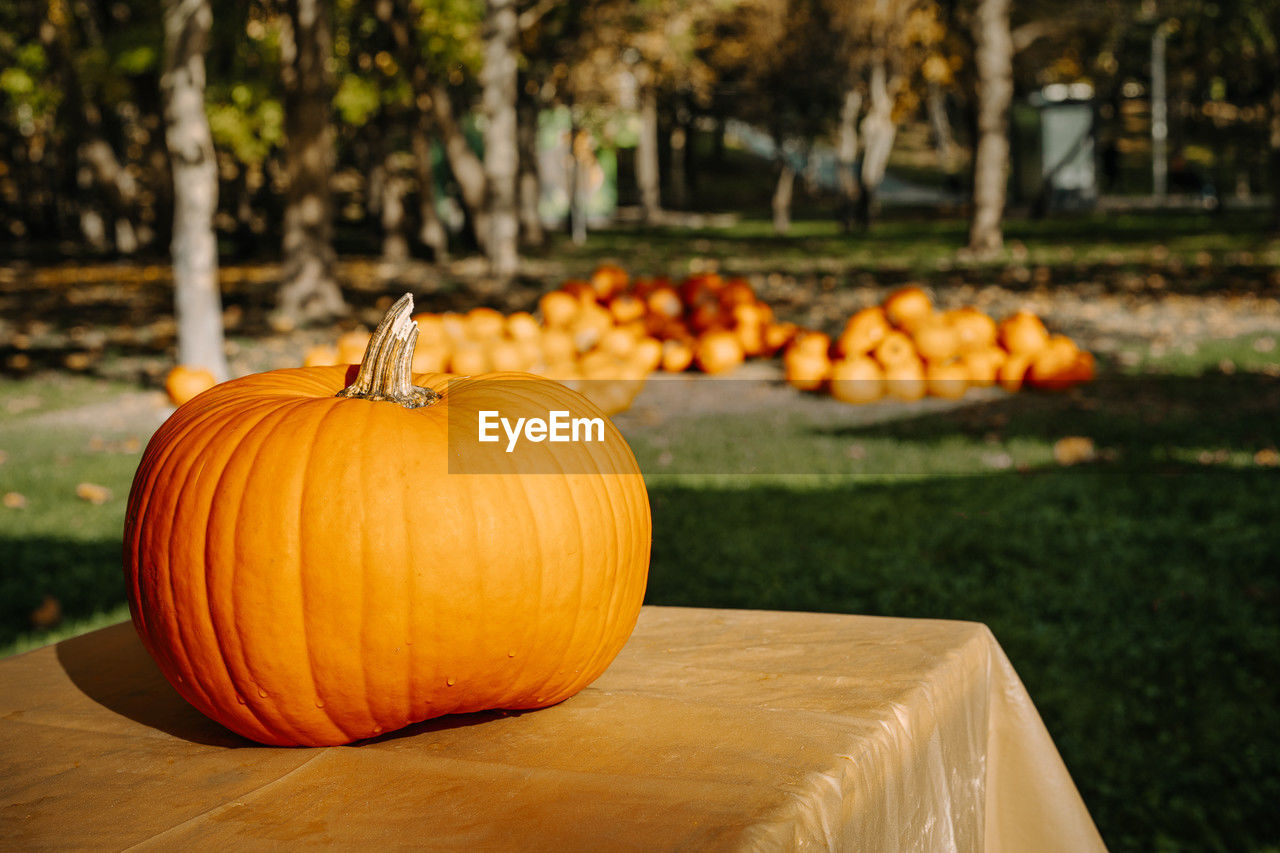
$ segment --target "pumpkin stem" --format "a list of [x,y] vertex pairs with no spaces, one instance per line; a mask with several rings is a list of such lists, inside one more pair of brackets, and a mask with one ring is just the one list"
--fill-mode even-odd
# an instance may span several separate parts
[[429,405],[440,399],[438,392],[412,385],[411,367],[413,355],[419,332],[416,322],[412,320],[413,300],[411,294],[405,293],[390,309],[373,332],[354,381],[335,396],[392,402],[410,409]]

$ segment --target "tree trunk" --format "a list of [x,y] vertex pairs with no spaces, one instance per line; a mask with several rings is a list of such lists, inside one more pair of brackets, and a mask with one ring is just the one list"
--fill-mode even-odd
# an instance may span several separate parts
[[205,57],[212,21],[211,0],[167,0],[164,9],[165,60],[161,81],[166,127],[166,141],[172,165],[174,200],[172,255],[179,363],[207,368],[220,382],[229,376],[225,354],[214,226],[218,190],[216,162],[212,138],[205,111]]
[[884,177],[896,134],[896,126],[892,116],[894,100],[889,87],[888,74],[883,58],[873,65],[869,85],[869,108],[861,125],[864,153],[859,178],[859,195],[857,201],[857,217],[862,228],[869,227],[878,212],[878,191]]
[[929,82],[926,96],[926,106],[931,133],[939,162],[943,169],[949,172],[954,145],[950,122],[947,113],[945,97],[942,88],[935,82]]
[[640,130],[636,148],[636,162],[635,169],[643,219],[646,223],[655,224],[661,217],[661,203],[658,135],[658,115],[656,91],[650,86],[643,86],[640,97]]
[[855,209],[859,193],[859,182],[855,172],[859,141],[857,125],[857,119],[862,107],[862,92],[850,86],[845,92],[839,118],[839,133],[837,153],[837,163],[840,197],[839,217],[842,229],[846,234],[852,230]]
[[518,238],[519,230],[517,191],[518,166],[517,129],[517,96],[518,76],[517,61],[518,17],[514,0],[486,0],[485,45],[485,62],[481,75],[483,108],[487,121],[484,134],[484,171],[486,180],[489,233],[485,248],[494,276],[506,281],[516,274],[519,264]]
[[488,239],[487,192],[487,180],[483,163],[471,148],[455,116],[451,98],[445,85],[438,82],[432,85],[431,105],[451,172],[458,185],[463,204],[471,221],[474,236],[478,245],[483,249]]
[[425,111],[420,110],[414,129],[412,140],[415,174],[418,190],[419,216],[420,220],[419,239],[432,253],[433,260],[439,263],[447,261],[449,256],[447,232],[436,208],[435,181],[433,165],[429,118]]
[[589,134],[577,127],[576,122],[571,128],[569,161],[570,175],[570,201],[569,222],[572,240],[576,246],[585,244],[587,237],[587,219],[589,192],[589,168],[591,157],[591,140]]
[[382,250],[382,261],[393,264],[402,264],[408,261],[410,256],[409,244],[406,229],[407,223],[405,199],[408,193],[408,182],[402,166],[399,152],[389,148],[386,152],[383,161],[384,180],[380,202],[380,219],[383,231]]
[[773,227],[776,233],[783,234],[788,233],[791,222],[791,209],[795,177],[795,170],[785,158],[781,160],[779,174],[772,200]]
[[[104,132],[102,116],[98,106],[85,97],[80,68],[73,55],[68,28],[74,26],[74,12],[63,2],[49,3],[49,17],[40,27],[40,40],[56,72],[57,83],[62,95],[62,111],[69,130],[67,138],[73,145],[73,155],[66,161],[72,166],[76,192],[72,193],[79,218],[81,236],[95,251],[104,252],[114,249],[123,254],[132,254],[138,249],[138,242],[132,218],[137,212],[138,185],[121,163]],[[90,19],[87,38],[92,48],[103,49],[101,33]]]
[[1003,244],[1002,225],[1009,161],[1008,114],[1013,92],[1012,73],[1012,43],[1009,20],[1009,0],[980,0],[973,23],[977,80],[977,138],[974,159],[972,219],[970,225],[969,248],[978,255],[988,256],[1000,250]]
[[381,2],[376,7],[379,18],[389,27],[402,67],[410,69],[410,80],[414,97],[415,120],[411,130],[414,177],[418,187],[419,241],[432,252],[433,259],[438,263],[448,261],[448,235],[436,208],[435,181],[431,140],[432,136],[431,120],[432,94],[428,70],[422,61],[417,38],[418,31],[414,22],[419,20],[419,5],[413,0],[394,0],[394,2]]
[[332,78],[328,66],[331,49],[331,35],[326,0],[287,0],[286,24],[280,38],[284,89],[287,189],[283,233],[283,280],[278,299],[278,316],[286,325],[318,322],[343,314],[346,308],[335,274],[336,257],[332,245],[332,208],[329,183],[333,167],[334,153],[331,119]]
[[1270,98],[1269,143],[1270,175],[1272,202],[1272,226],[1275,231],[1280,232],[1280,76],[1277,76]]
[[521,240],[526,246],[541,246],[545,241],[545,234],[539,210],[541,190],[538,168],[538,133],[539,105],[533,96],[526,92],[520,96],[517,131],[519,158],[519,207]]
[[688,152],[688,131],[683,126],[677,125],[672,128],[669,138],[672,202],[675,208],[683,210],[688,208],[689,193]]

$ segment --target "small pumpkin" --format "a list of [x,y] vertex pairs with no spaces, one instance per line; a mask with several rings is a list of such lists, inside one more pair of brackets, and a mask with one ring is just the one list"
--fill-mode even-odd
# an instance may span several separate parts
[[741,344],[733,333],[722,330],[712,330],[698,337],[695,347],[695,360],[702,371],[709,374],[718,374],[727,372],[741,365],[744,359],[744,354]]
[[213,387],[217,383],[213,373],[205,368],[180,364],[171,369],[166,376],[165,383],[165,390],[171,402],[175,405],[181,405],[203,392]]
[[783,357],[784,377],[789,384],[802,391],[815,391],[822,387],[831,374],[832,365],[826,347],[821,347],[815,342],[820,338],[826,340],[828,336],[810,333],[798,338],[786,350]]
[[896,363],[885,367],[885,388],[888,396],[904,401],[915,401],[924,397],[928,389],[924,369],[920,361],[915,359]]
[[674,337],[663,341],[662,348],[661,367],[664,372],[677,373],[687,370],[693,362],[694,354],[692,343],[688,337]]
[[959,352],[966,353],[995,345],[997,341],[997,324],[990,316],[974,307],[963,307],[945,312],[943,316],[956,332]]
[[926,369],[926,382],[928,393],[934,396],[949,399],[958,399],[963,397],[969,385],[967,371],[963,362],[957,360],[948,362],[927,364]]
[[894,291],[883,301],[883,308],[887,318],[892,325],[909,332],[917,322],[924,319],[933,313],[932,301],[926,292],[917,285],[909,285]]
[[601,416],[586,399],[556,383],[506,373],[466,380],[408,374],[414,334],[405,296],[380,327],[354,381],[347,367],[282,369],[226,382],[183,406],[154,434],[143,456],[130,495],[124,531],[124,571],[133,620],[143,644],[177,692],[203,713],[251,740],[277,745],[335,745],[386,733],[418,721],[455,712],[546,707],[571,696],[602,673],[627,640],[641,609],[649,560],[651,517],[643,479],[623,438],[606,420],[603,441],[534,445],[536,453],[484,453],[482,474],[450,470],[468,424],[475,435],[480,410],[497,410],[512,418],[565,409],[575,417]]
[[836,361],[831,367],[830,392],[833,397],[844,402],[859,404],[872,402],[882,397],[884,393],[884,372],[875,360],[865,355],[858,355]]
[[999,344],[1011,353],[1036,353],[1049,342],[1049,334],[1042,320],[1034,313],[1025,310],[1016,312],[1002,320],[998,327]]
[[911,338],[903,332],[894,330],[886,334],[873,351],[874,358],[886,369],[902,364],[918,364],[919,358]]
[[862,355],[871,352],[892,329],[883,309],[879,307],[869,307],[856,312],[848,319],[836,345],[839,352],[845,356]]
[[912,340],[919,355],[929,363],[944,363],[955,357],[959,351],[960,339],[955,328],[939,314],[932,314],[927,317],[918,319],[911,333]]
[[552,328],[568,328],[577,316],[581,306],[580,302],[570,294],[562,290],[556,290],[543,295],[539,301],[539,308],[545,325]]

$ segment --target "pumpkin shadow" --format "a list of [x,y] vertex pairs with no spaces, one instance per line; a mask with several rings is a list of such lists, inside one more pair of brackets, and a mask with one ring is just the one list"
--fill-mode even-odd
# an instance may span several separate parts
[[252,747],[257,745],[233,733],[201,714],[177,693],[163,676],[143,647],[130,621],[60,642],[56,647],[57,659],[72,683],[88,697],[103,707],[141,725],[193,743],[226,748]]

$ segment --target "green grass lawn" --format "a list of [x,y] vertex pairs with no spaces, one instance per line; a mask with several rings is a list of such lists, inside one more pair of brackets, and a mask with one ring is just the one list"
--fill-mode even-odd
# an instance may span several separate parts
[[[724,414],[675,413],[648,424],[639,411],[626,429],[649,481],[655,534],[649,603],[840,612],[976,620],[989,625],[1023,678],[1112,850],[1265,850],[1280,844],[1280,679],[1276,679],[1280,629],[1280,469],[1266,464],[1279,442],[1280,380],[1273,375],[1275,358],[1246,337],[1140,362],[1129,376],[1111,375],[1069,394],[981,394],[951,408],[929,406],[882,418],[875,407],[795,406],[795,394],[774,389],[793,405]],[[103,422],[49,421],[50,408],[115,401],[124,387],[51,375],[0,383],[0,491],[23,494],[26,507],[0,511],[0,655],[126,617],[119,554],[125,500],[140,452],[137,429]],[[1053,443],[1066,435],[1088,436],[1099,451],[1094,461],[1066,468],[1054,463]],[[32,632],[29,619],[48,594],[57,597],[67,620],[53,632]],[[75,497],[83,481],[107,487],[112,496],[99,506]],[[1238,366],[1230,376],[1216,370],[1224,358]]]
[[873,269],[882,280],[898,276],[932,278],[960,273],[978,279],[1013,265],[1050,267],[1057,282],[1067,274],[1081,281],[1126,272],[1160,272],[1174,288],[1205,292],[1280,267],[1280,238],[1268,229],[1266,212],[1106,212],[1039,219],[1012,218],[1005,224],[1006,249],[994,257],[978,260],[956,255],[967,239],[967,222],[890,210],[869,232],[844,234],[827,211],[815,210],[797,217],[788,233],[779,236],[766,216],[747,216],[725,227],[642,227],[593,232],[581,247],[558,234],[544,251],[576,275],[587,275],[595,263],[608,260],[622,262],[629,269],[650,274],[682,275],[708,263],[733,274],[764,272],[838,275]]

